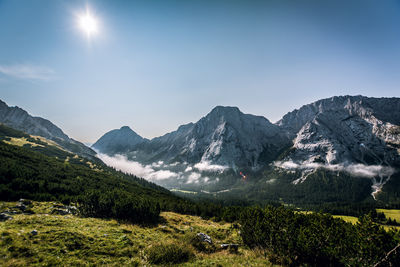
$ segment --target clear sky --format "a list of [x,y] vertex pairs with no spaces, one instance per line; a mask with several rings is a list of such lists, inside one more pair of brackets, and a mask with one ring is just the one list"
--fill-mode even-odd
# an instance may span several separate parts
[[[250,1],[191,0],[129,1],[122,0],[96,1],[52,0],[0,0],[0,99],[11,105],[18,105],[34,115],[47,118],[60,127],[70,136],[84,142],[93,142],[107,131],[127,125],[144,137],[151,138],[176,129],[181,124],[197,121],[217,105],[238,106],[243,112],[264,116],[274,123],[289,111],[316,100],[336,95],[400,96],[400,1],[302,0]],[[79,16],[85,12],[87,7],[98,22],[98,32],[88,38],[78,25]]]

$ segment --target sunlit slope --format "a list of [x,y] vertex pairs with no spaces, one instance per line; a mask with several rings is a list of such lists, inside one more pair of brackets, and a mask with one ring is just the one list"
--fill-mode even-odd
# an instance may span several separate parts
[[[158,225],[146,226],[133,225],[113,220],[106,220],[90,218],[82,218],[72,215],[53,215],[51,207],[57,203],[45,202],[33,202],[33,215],[16,214],[11,221],[0,222],[0,266],[31,266],[54,265],[62,266],[91,265],[122,266],[151,266],[148,260],[150,248],[161,244],[175,244],[186,247],[193,254],[188,262],[182,263],[178,266],[271,266],[261,254],[246,249],[241,245],[237,253],[218,249],[212,253],[206,253],[199,251],[190,244],[190,237],[200,232],[208,234],[212,239],[217,248],[222,243],[241,243],[238,233],[238,229],[227,223],[220,223],[204,220],[199,217],[166,212],[161,214],[162,220]],[[0,212],[16,205],[16,203],[0,202]],[[37,235],[32,234],[33,229],[37,231]]]

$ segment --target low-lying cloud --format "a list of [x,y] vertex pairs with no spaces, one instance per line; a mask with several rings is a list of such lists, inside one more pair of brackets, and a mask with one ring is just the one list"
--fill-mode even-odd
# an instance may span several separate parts
[[192,172],[189,176],[186,182],[187,184],[194,183],[198,183],[200,178],[201,178],[201,174],[200,173]]
[[175,178],[183,181],[187,184],[196,184],[200,182],[208,183],[211,179],[207,176],[203,177],[202,172],[207,171],[219,172],[223,171],[226,167],[218,165],[215,165],[203,162],[199,163],[194,166],[187,166],[186,168],[187,163],[182,163],[182,171],[184,167],[186,169],[182,172],[175,172],[165,168],[176,167],[178,163],[169,164],[165,164],[162,160],[148,165],[144,165],[138,162],[130,160],[125,156],[118,154],[114,156],[98,153],[97,157],[101,159],[105,164],[125,173],[131,174],[155,182]]
[[[169,170],[157,170],[153,169],[152,165],[144,165],[138,162],[128,160],[126,156],[120,155],[116,155],[112,157],[105,154],[99,153],[98,152],[97,157],[101,159],[105,164],[123,172],[141,177],[149,180],[156,181],[172,178],[176,178],[180,175]],[[157,164],[160,165],[162,164]]]
[[332,164],[310,163],[296,163],[292,161],[288,161],[282,162],[283,161],[278,161],[273,164],[277,167],[288,170],[306,170],[304,171],[314,170],[319,168],[328,170],[333,171],[342,171],[354,176],[361,177],[369,178],[378,177],[391,176],[395,171],[395,169],[389,166],[376,165],[354,164]]
[[228,168],[228,166],[225,166],[213,164],[211,162],[207,161],[201,161],[192,167],[202,172],[206,171],[211,172],[218,172],[222,173],[224,170]]

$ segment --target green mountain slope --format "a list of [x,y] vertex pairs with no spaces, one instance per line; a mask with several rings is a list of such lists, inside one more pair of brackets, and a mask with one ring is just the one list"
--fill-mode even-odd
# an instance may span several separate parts
[[82,212],[87,216],[96,217],[110,217],[138,222],[153,222],[157,220],[157,216],[160,211],[173,211],[187,214],[200,215],[206,218],[215,217],[220,218],[224,217],[235,218],[234,211],[219,204],[195,202],[177,196],[166,189],[136,176],[125,174],[108,167],[100,161],[92,161],[66,151],[47,139],[31,136],[0,124],[0,200],[11,201],[21,198],[44,201],[57,200],[65,203],[76,202],[81,203]]

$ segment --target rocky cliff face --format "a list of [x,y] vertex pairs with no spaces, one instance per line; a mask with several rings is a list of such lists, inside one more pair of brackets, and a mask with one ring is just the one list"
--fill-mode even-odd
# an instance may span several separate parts
[[[181,126],[175,131],[146,142],[135,143],[135,148],[136,156],[148,163],[162,161],[167,163],[182,162],[194,164],[200,162],[209,162],[234,168],[241,167],[256,169],[268,163],[279,154],[281,148],[288,145],[289,141],[277,125],[270,123],[265,117],[243,114],[237,107],[224,107],[218,106],[212,110],[209,114],[201,119],[197,122]],[[125,140],[125,147],[130,146],[131,142]],[[110,135],[114,133],[110,132],[105,135]],[[120,148],[120,153],[124,150]]]
[[305,181],[307,177],[318,169],[326,169],[332,171],[345,172],[353,176],[370,178],[372,182],[372,195],[374,199],[395,172],[400,165],[400,98],[371,98],[360,96],[341,96],[321,100],[305,106],[286,115],[277,123],[294,142],[293,149],[282,161],[276,162],[277,167],[285,169],[295,169],[303,171],[301,177],[293,181],[294,185]]
[[400,164],[399,150],[400,146],[400,100],[396,98],[371,98],[360,96],[341,96],[317,101],[287,114],[277,123],[294,141],[295,152],[290,156],[293,161],[318,162],[333,164],[348,162],[355,162],[367,164],[375,164],[396,165]]
[[40,117],[34,117],[24,110],[18,107],[10,107],[4,102],[0,100],[0,122],[10,127],[27,133],[31,135],[36,135],[41,136],[54,141],[60,145],[67,150],[90,158],[94,157],[96,154],[93,150],[81,143],[75,140],[70,138],[58,127],[48,120],[44,119]]
[[[243,178],[242,172],[259,176],[254,179],[264,179],[256,171],[273,169],[271,177],[282,172],[293,178],[291,183],[296,185],[305,181],[309,176],[321,169],[339,175],[344,172],[346,177],[364,177],[370,179],[374,198],[400,166],[400,98],[371,98],[360,96],[340,96],[317,101],[290,112],[275,124],[270,123],[266,118],[243,113],[236,107],[217,107],[199,121],[181,126],[175,131],[149,141],[135,137],[131,142],[128,137],[121,138],[120,142],[103,141],[112,147],[113,154],[125,154],[130,159],[139,162],[154,171],[163,171],[173,180],[180,185],[189,183],[197,177],[197,181],[211,181],[213,176],[208,170],[218,170],[214,176],[214,182],[220,178],[234,182]],[[233,172],[225,171],[233,168]]]

